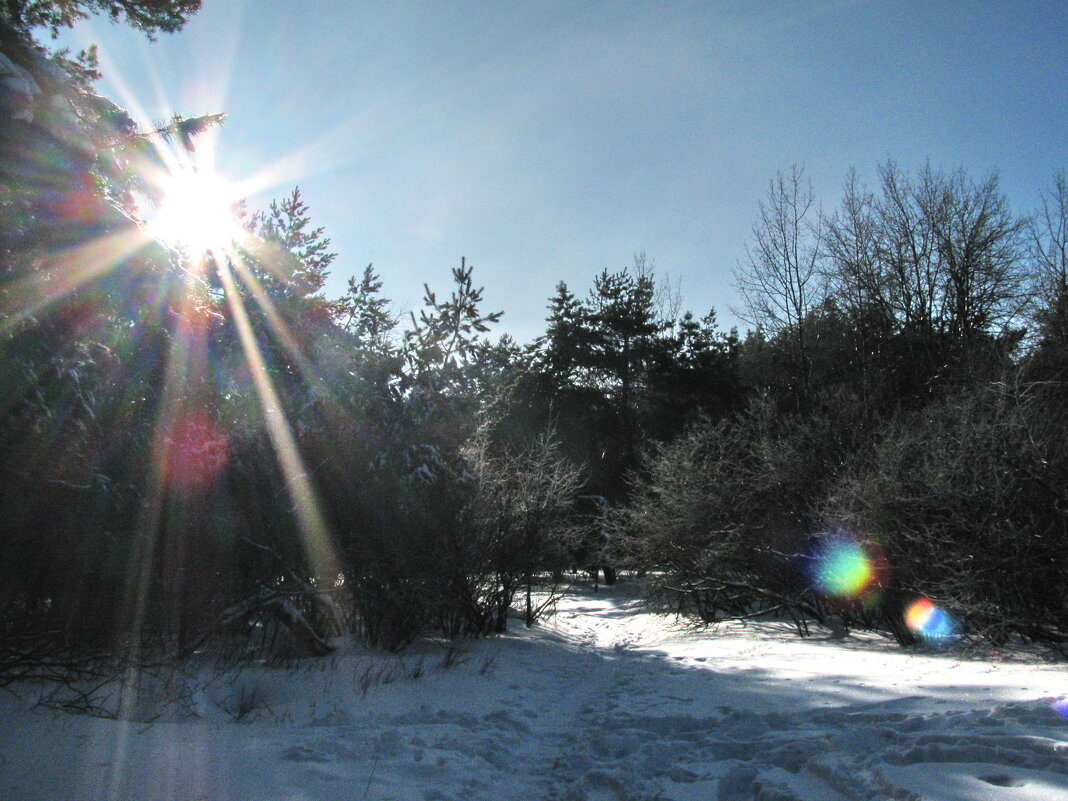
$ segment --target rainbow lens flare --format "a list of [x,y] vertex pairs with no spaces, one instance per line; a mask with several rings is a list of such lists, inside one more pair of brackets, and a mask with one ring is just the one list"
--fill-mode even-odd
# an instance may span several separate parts
[[213,482],[227,462],[229,453],[229,441],[206,413],[191,413],[180,416],[175,422],[166,440],[164,456],[161,470],[169,485],[191,489],[205,489]]
[[1068,721],[1068,697],[1065,697],[1051,704],[1051,708],[1064,720]]
[[856,598],[867,592],[876,580],[877,570],[875,562],[862,544],[846,536],[839,536],[827,540],[816,554],[814,577],[819,589],[826,595],[842,598]]
[[957,635],[956,625],[950,616],[943,610],[927,598],[922,598],[910,604],[905,614],[905,622],[910,630],[924,640],[935,643],[943,643]]

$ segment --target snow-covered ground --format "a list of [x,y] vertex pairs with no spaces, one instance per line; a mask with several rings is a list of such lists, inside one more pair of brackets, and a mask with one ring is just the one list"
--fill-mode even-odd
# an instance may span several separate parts
[[459,653],[429,642],[398,658],[352,651],[290,669],[245,669],[206,686],[191,676],[128,711],[132,720],[119,721],[33,708],[43,689],[24,685],[0,696],[0,800],[165,799],[172,801],[338,801],[348,799],[439,801],[582,799],[829,801],[860,799],[1063,801],[1068,798],[1068,721],[1052,708],[1068,694],[1068,670],[1063,663],[1025,661],[988,652],[974,656],[902,649],[875,635],[797,638],[786,624],[731,625],[712,632],[686,631],[667,618],[642,611],[630,582],[612,588],[580,589],[565,598],[547,624],[528,631],[518,623],[503,637],[463,644]]

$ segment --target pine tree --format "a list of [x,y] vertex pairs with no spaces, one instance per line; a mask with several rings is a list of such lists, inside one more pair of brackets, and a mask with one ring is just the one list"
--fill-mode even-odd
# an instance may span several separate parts
[[460,266],[452,271],[455,286],[448,300],[440,303],[435,293],[424,284],[424,308],[417,317],[411,312],[412,328],[405,333],[404,353],[409,372],[409,381],[416,385],[436,384],[436,390],[448,394],[467,389],[469,377],[466,368],[474,362],[481,334],[489,331],[489,325],[499,322],[502,312],[484,313],[480,310],[483,288],[473,286],[472,269],[463,258]]
[[644,388],[647,372],[655,353],[661,344],[658,337],[666,326],[657,317],[653,274],[646,268],[643,257],[637,257],[634,269],[611,273],[606,270],[595,278],[588,302],[593,333],[593,339],[590,357],[594,373],[600,377],[603,388],[614,398],[620,421],[620,433],[627,465],[635,463],[640,436],[637,426],[639,396]]
[[54,36],[62,28],[69,28],[79,21],[97,13],[105,14],[114,21],[123,21],[135,28],[144,31],[151,37],[157,32],[174,32],[182,28],[188,19],[201,8],[201,0],[6,0],[0,7],[0,19],[23,31],[46,26]]
[[361,351],[390,355],[396,348],[393,337],[398,320],[390,310],[391,301],[381,295],[383,283],[369,263],[360,278],[350,277],[345,295],[337,302],[337,321],[342,328],[354,337]]
[[299,188],[295,188],[290,195],[280,200],[272,201],[266,211],[253,214],[250,225],[261,241],[254,249],[253,256],[262,270],[259,277],[269,291],[300,298],[306,298],[322,291],[329,273],[328,268],[337,256],[329,250],[330,240],[326,238],[322,227],[311,228],[311,219],[308,207],[302,198]]
[[586,362],[591,339],[590,320],[586,306],[570,292],[565,282],[557,283],[556,294],[550,300],[546,333],[538,339],[539,365],[548,378],[553,389],[558,390],[573,386],[580,381],[581,366]]

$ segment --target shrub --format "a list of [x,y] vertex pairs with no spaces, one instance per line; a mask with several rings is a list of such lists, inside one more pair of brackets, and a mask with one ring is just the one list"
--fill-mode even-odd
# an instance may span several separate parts
[[893,422],[872,456],[841,482],[831,505],[832,513],[883,540],[897,583],[907,592],[926,595],[962,616],[971,630],[1000,640],[1010,631],[1041,639],[1068,639],[1068,581],[1063,570],[1063,556],[1068,546],[1068,422],[1050,387],[1039,384],[994,383],[947,399]]

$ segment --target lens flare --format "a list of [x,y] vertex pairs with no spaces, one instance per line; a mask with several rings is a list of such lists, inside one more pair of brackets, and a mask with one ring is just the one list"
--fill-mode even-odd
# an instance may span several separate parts
[[186,247],[192,255],[228,248],[235,239],[240,239],[243,233],[234,217],[233,204],[238,199],[235,188],[222,180],[219,176],[204,168],[179,167],[163,181],[164,200],[147,228],[151,234],[172,247]]
[[295,434],[286,417],[255,335],[249,315],[235,281],[230,262],[225,261],[218,273],[226,294],[226,299],[262,410],[265,424],[282,471],[309,559],[317,574],[331,581],[340,574],[337,557],[332,545],[328,523],[320,505],[312,480],[300,454]]
[[1063,719],[1068,721],[1068,696],[1055,702],[1050,707]]
[[829,538],[822,543],[815,555],[814,570],[815,583],[823,594],[838,598],[858,598],[866,594],[882,581],[880,575],[884,570],[884,560],[874,549],[847,535],[838,535]]
[[910,604],[905,614],[905,622],[909,629],[923,640],[935,643],[942,643],[954,637],[958,631],[952,618],[943,610],[927,598],[922,598]]
[[227,463],[229,454],[229,442],[226,436],[220,432],[208,414],[194,412],[180,416],[167,439],[167,449],[161,470],[166,482],[173,486],[202,490],[211,484]]

